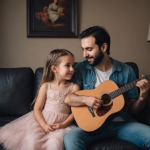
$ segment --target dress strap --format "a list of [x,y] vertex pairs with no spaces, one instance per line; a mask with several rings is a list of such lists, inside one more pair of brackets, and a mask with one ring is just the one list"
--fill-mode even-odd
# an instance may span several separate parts
[[49,81],[47,84],[48,84],[48,90],[51,89],[51,85]]

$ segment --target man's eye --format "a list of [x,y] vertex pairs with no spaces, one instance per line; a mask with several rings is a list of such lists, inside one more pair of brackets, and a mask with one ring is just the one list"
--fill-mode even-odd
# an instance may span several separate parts
[[68,67],[69,67],[69,65],[65,65]]

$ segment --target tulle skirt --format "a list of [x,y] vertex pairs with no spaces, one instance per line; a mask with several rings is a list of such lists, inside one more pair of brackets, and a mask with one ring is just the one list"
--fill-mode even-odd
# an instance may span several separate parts
[[[76,126],[72,125],[64,129],[59,129],[54,131],[47,134],[41,127],[35,119],[33,113],[33,111],[32,111],[27,114],[17,119],[6,125],[0,129],[0,142],[3,146],[5,149],[10,150],[64,150],[63,139],[64,136],[67,132],[75,127]],[[56,113],[52,111],[43,110],[43,114],[44,118],[48,124],[51,124],[63,122],[65,120],[66,120],[69,115],[67,114],[60,113]]]

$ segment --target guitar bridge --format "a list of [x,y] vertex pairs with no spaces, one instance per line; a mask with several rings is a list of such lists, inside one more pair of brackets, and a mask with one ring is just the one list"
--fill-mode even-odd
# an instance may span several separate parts
[[91,113],[94,118],[95,116],[95,115],[92,108],[88,106],[88,109],[90,113]]

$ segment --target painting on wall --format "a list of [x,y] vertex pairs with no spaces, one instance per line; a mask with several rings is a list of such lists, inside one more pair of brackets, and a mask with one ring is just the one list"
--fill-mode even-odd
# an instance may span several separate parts
[[77,37],[77,0],[27,0],[27,37],[71,37],[73,38]]

